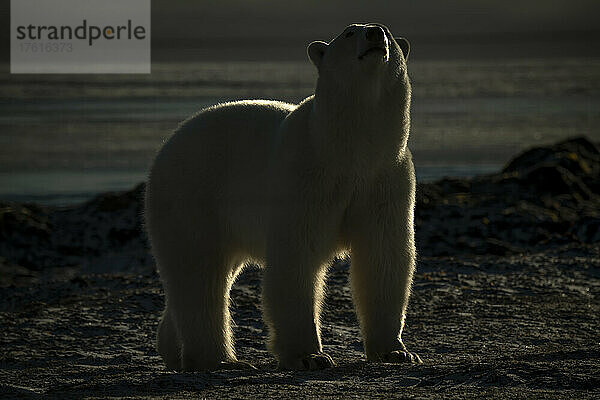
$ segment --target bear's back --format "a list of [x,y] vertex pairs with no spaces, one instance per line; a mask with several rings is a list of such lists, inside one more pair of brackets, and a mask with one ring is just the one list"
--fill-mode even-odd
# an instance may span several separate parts
[[[146,198],[146,218],[152,220],[154,216],[167,215],[174,219],[180,212],[182,220],[203,209],[210,212],[229,216],[227,223],[245,226],[249,229],[264,224],[263,211],[269,200],[265,198],[268,186],[270,157],[282,122],[297,106],[282,102],[258,100],[254,101],[241,101],[221,104],[205,109],[183,122],[157,154],[148,179]],[[255,220],[263,217],[263,221]],[[153,221],[147,221],[151,226]]]
[[229,181],[238,181],[251,174],[259,173],[266,165],[269,152],[283,120],[296,106],[288,103],[259,100],[251,101],[246,100],[220,104],[205,109],[184,121],[164,145],[156,156],[150,175],[150,184],[159,185],[168,185],[177,176],[197,180],[212,177],[214,181],[219,175],[226,174]]

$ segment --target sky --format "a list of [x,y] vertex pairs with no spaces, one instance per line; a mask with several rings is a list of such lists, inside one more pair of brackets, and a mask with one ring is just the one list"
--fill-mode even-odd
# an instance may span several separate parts
[[[507,56],[519,57],[529,55],[587,55],[600,56],[600,29],[597,22],[600,14],[600,0],[426,0],[396,1],[374,0],[364,1],[344,0],[152,0],[152,47],[157,57],[187,59],[213,57],[263,58],[269,55],[282,58],[304,56],[303,48],[309,42],[316,39],[329,40],[352,22],[379,22],[388,26],[395,34],[409,38],[417,55],[425,58],[482,56],[489,57],[504,52]],[[1,33],[2,60],[7,60],[9,27],[9,0],[0,0]]]
[[247,0],[189,1],[153,1],[152,6],[155,13],[161,17],[152,21],[162,33],[164,27],[175,37],[189,34],[218,36],[244,32],[251,35],[267,35],[276,32],[285,35],[318,32],[331,33],[332,26],[357,21],[380,20],[409,34],[441,34],[507,32],[542,32],[576,30],[598,30],[598,13],[600,9],[600,2],[596,0],[447,0],[395,1],[373,0],[368,1],[344,0],[293,0],[281,1]]

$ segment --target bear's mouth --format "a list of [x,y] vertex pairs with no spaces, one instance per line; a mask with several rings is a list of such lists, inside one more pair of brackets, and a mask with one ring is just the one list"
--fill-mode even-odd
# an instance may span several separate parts
[[367,56],[375,54],[379,54],[382,56],[387,60],[387,56],[388,52],[387,48],[382,45],[377,45],[379,46],[374,46],[367,49],[358,56],[358,59],[361,60],[365,58]]

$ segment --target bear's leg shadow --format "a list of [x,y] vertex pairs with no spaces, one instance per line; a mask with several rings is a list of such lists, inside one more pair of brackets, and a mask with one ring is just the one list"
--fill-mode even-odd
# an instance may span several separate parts
[[168,369],[175,370],[179,370],[181,367],[181,350],[180,341],[171,311],[167,305],[160,320],[157,333],[157,351],[162,357]]
[[413,215],[414,187],[399,188],[398,193],[394,196],[394,188],[389,186],[384,182],[377,182],[372,193],[368,194],[355,213],[351,228],[351,260],[350,277],[354,302],[361,329],[367,360],[378,362],[422,362],[417,354],[408,352],[401,339],[415,264],[416,253],[414,241]]
[[299,250],[287,252],[277,247],[275,256],[268,257],[268,262],[264,272],[263,285],[263,308],[264,318],[269,330],[269,349],[278,359],[280,368],[298,370],[313,370],[326,368],[334,365],[333,361],[330,356],[322,352],[320,333],[319,316],[323,299],[324,280],[326,268],[317,257],[306,256],[312,252]]

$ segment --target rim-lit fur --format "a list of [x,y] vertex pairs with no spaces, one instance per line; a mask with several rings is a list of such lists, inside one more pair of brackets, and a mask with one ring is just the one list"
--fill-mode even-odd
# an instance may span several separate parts
[[[158,153],[148,180],[146,199],[146,225],[166,295],[166,307],[159,326],[156,346],[170,368],[188,370],[216,369],[221,362],[236,361],[229,312],[229,290],[242,266],[251,262],[264,266],[263,311],[269,334],[269,347],[283,368],[313,368],[307,357],[322,354],[319,322],[326,270],[334,256],[350,251],[352,257],[351,282],[367,356],[376,362],[394,351],[406,351],[400,339],[415,262],[413,219],[415,180],[411,156],[406,146],[409,132],[410,85],[406,69],[407,42],[401,47],[384,26],[385,40],[367,42],[366,29],[376,24],[350,26],[330,43],[314,42],[307,52],[320,73],[314,95],[297,105],[262,100],[225,103],[204,110],[184,122]],[[384,46],[370,52],[370,46]]]

